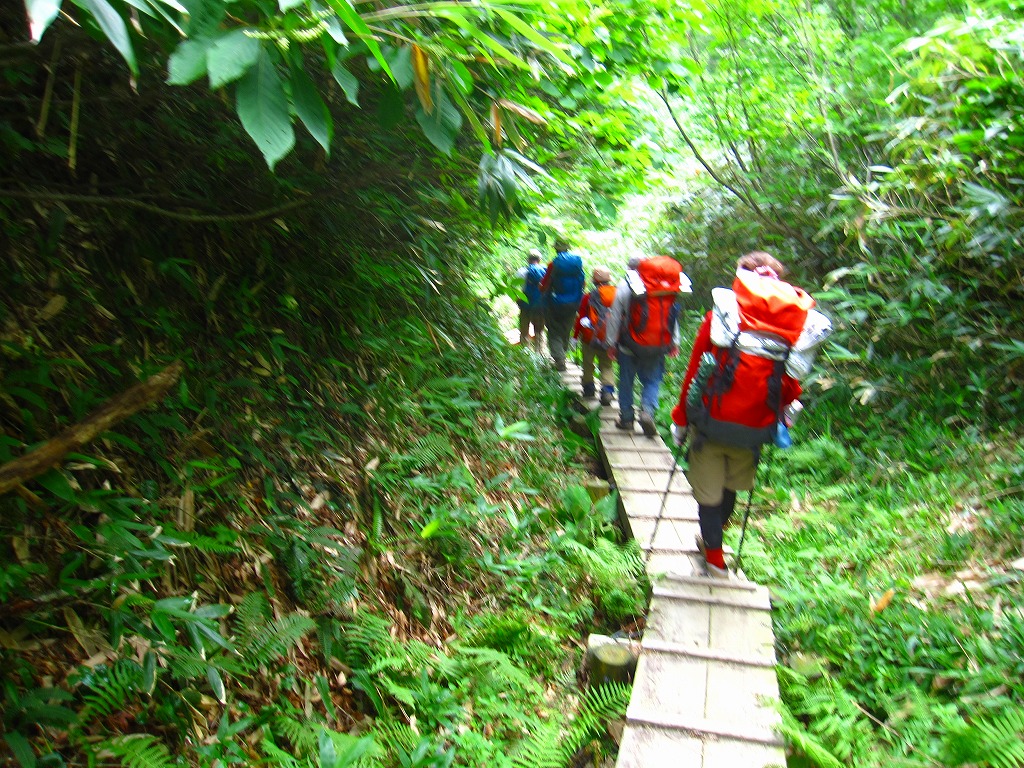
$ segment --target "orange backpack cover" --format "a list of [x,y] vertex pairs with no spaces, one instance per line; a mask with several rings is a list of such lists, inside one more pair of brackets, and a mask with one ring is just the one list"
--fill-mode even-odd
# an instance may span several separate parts
[[660,354],[668,352],[672,346],[673,331],[678,312],[675,306],[680,288],[681,266],[676,260],[668,256],[654,256],[641,261],[637,268],[645,289],[645,294],[631,296],[628,320],[628,333],[623,335],[626,346],[637,354]]
[[583,328],[581,334],[583,342],[589,344],[594,343],[603,348],[607,347],[606,335],[607,319],[616,294],[616,285],[601,285],[592,290],[589,296],[588,314],[591,324],[591,328]]
[[733,288],[740,314],[740,330],[775,334],[791,345],[797,341],[806,323],[808,313],[815,305],[815,300],[802,289],[780,280],[766,278],[746,270],[741,270],[734,281]]

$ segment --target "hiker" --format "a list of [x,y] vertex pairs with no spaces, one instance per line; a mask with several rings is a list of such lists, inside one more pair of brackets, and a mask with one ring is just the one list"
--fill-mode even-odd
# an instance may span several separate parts
[[[541,253],[538,249],[534,248],[529,251],[527,266],[518,271],[519,277],[523,278],[523,292],[526,298],[518,301],[520,311],[519,322],[520,345],[526,345],[532,339],[532,343],[535,350],[540,353],[542,349],[542,340],[545,326],[544,303],[540,288],[540,284],[545,274],[545,268],[540,265]],[[531,325],[533,330],[532,338],[530,332]]]
[[830,333],[831,325],[825,316],[813,310],[814,300],[804,291],[783,281],[785,267],[768,253],[756,251],[740,257],[732,290],[718,287],[712,291],[714,308],[706,314],[697,333],[677,406],[672,410],[672,437],[678,446],[690,437],[686,474],[698,504],[700,533],[696,542],[705,559],[707,574],[714,578],[729,578],[723,552],[723,529],[734,510],[738,491],[752,491],[762,445],[777,439],[779,421],[785,423],[787,409],[802,394],[799,379],[810,372],[814,347]]
[[594,372],[596,363],[601,384],[600,401],[601,405],[610,405],[614,396],[615,386],[614,364],[608,354],[607,322],[616,293],[616,287],[611,284],[611,272],[607,267],[599,266],[592,271],[593,289],[582,297],[576,317],[572,337],[582,340],[582,394],[584,398],[593,398],[595,394]]
[[661,382],[664,375],[666,357],[678,354],[679,339],[677,298],[684,277],[679,262],[668,256],[656,256],[637,260],[635,268],[627,269],[625,278],[618,286],[608,322],[607,337],[617,342],[609,348],[609,356],[618,362],[619,417],[615,425],[619,429],[632,432],[634,428],[634,380],[639,379],[641,386],[639,421],[643,434],[653,438],[656,432],[655,419]]
[[564,371],[570,336],[576,311],[582,298],[585,280],[581,256],[569,252],[569,245],[564,239],[557,239],[554,244],[556,256],[548,265],[540,286],[541,291],[545,298],[545,305],[549,352],[556,370]]

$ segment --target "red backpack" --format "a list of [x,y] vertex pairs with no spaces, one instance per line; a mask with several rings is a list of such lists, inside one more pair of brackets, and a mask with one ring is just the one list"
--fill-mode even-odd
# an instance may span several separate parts
[[582,337],[584,342],[599,349],[606,349],[610,346],[606,338],[607,322],[616,293],[616,287],[612,285],[602,285],[593,289],[589,295],[588,314],[592,327],[582,329]]
[[634,274],[627,273],[627,280],[631,293],[627,317],[627,328],[620,336],[620,343],[638,356],[652,356],[666,353],[673,347],[673,333],[678,317],[679,309],[676,302],[680,289],[681,265],[669,256],[656,256],[641,261]]
[[[813,321],[808,323],[816,301],[801,289],[779,280],[762,277],[742,269],[733,284],[733,290],[714,289],[715,306],[712,312],[712,353],[705,353],[687,395],[687,418],[700,433],[716,442],[755,450],[774,439],[777,422],[782,419],[783,377],[788,374],[797,379],[809,367],[813,349],[830,331],[828,319],[815,311]],[[790,359],[799,341],[800,351]]]

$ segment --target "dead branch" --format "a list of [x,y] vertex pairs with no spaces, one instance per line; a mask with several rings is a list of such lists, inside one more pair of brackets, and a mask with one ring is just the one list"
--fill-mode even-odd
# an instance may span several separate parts
[[108,401],[81,421],[23,456],[0,466],[0,495],[7,493],[29,480],[45,472],[56,464],[68,453],[87,443],[122,420],[134,414],[146,406],[162,398],[180,377],[183,367],[181,361],[176,361],[163,370]]

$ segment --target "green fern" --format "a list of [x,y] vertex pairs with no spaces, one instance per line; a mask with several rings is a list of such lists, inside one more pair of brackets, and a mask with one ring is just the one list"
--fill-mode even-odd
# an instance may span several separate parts
[[290,614],[271,621],[269,606],[264,595],[260,593],[251,593],[238,605],[237,612],[239,620],[238,634],[239,638],[238,650],[246,666],[252,668],[264,666],[286,654],[301,639],[316,627],[315,622],[311,618],[297,614]]
[[315,629],[315,623],[310,617],[297,614],[289,614],[271,622],[264,629],[264,634],[239,650],[248,663],[262,666],[285,655],[304,637]]
[[345,625],[340,638],[341,646],[339,658],[351,667],[364,667],[370,664],[381,648],[386,648],[395,642],[390,633],[390,622],[382,617],[361,613],[354,621]]
[[119,659],[111,667],[98,667],[86,678],[85,685],[91,690],[83,696],[85,704],[79,714],[79,723],[83,728],[92,721],[129,708],[130,703],[135,699],[141,690],[143,679],[143,670],[136,662],[126,659]]
[[524,742],[520,743],[510,756],[514,768],[564,768],[567,762],[564,754],[562,724],[559,718],[555,718],[541,724]]
[[455,452],[449,437],[443,433],[434,431],[418,438],[406,452],[398,455],[387,464],[392,464],[406,472],[410,469],[417,470],[427,468],[435,468],[442,465],[455,456]]
[[498,613],[484,613],[472,618],[471,627],[464,633],[467,646],[492,648],[503,652],[513,659],[531,667],[532,671],[546,675],[552,674],[552,660],[559,657],[560,649],[557,634],[547,622],[538,619],[536,615],[522,609],[512,609]]
[[306,757],[316,754],[318,747],[319,732],[323,729],[321,724],[303,721],[284,715],[280,715],[272,720],[270,726],[272,733],[279,734],[289,741],[297,754]]
[[97,753],[106,750],[118,757],[125,768],[172,768],[180,763],[171,756],[167,747],[153,736],[146,734],[136,734],[117,737],[100,743],[96,748]]
[[1016,708],[993,719],[979,719],[962,725],[947,734],[944,745],[949,765],[960,765],[966,763],[976,763],[997,768],[1021,768],[1024,764],[1024,708]]
[[200,651],[193,648],[184,647],[179,645],[169,649],[164,656],[168,663],[168,671],[171,677],[180,681],[201,679],[206,675],[209,664]]
[[621,683],[610,682],[588,690],[562,744],[562,755],[566,762],[586,743],[605,732],[608,721],[624,719],[631,695],[631,686]]
[[820,741],[807,731],[799,721],[787,710],[783,708],[782,713],[782,721],[779,727],[779,733],[794,747],[813,762],[819,768],[844,768],[844,764],[831,753]]
[[270,738],[265,738],[260,740],[260,748],[268,759],[267,764],[275,766],[279,768],[314,768],[314,762],[312,759],[300,760],[286,751],[277,746]]
[[410,751],[419,740],[419,735],[407,724],[393,718],[387,717],[376,720],[372,732],[382,748],[390,750],[397,746]]

